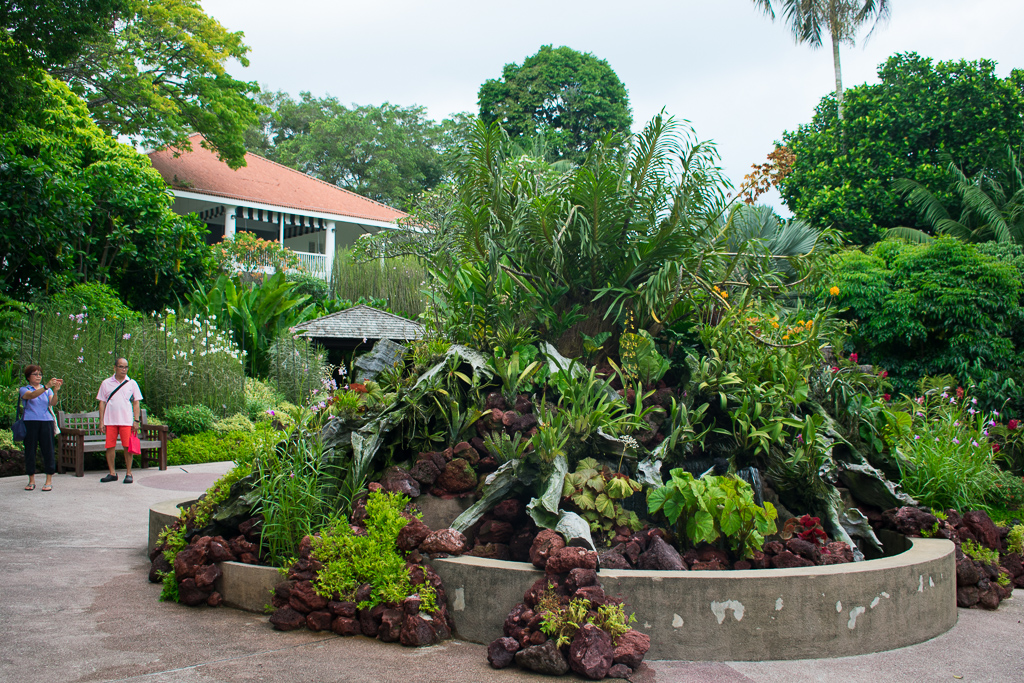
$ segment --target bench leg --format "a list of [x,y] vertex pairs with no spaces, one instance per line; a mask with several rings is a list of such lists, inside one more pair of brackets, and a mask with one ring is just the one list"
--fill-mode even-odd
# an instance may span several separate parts
[[84,477],[84,444],[80,444],[76,450],[75,459],[76,477]]

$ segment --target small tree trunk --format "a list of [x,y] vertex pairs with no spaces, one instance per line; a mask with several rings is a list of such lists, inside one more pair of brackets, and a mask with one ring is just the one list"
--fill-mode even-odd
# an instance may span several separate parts
[[840,141],[843,152],[846,152],[844,122],[844,95],[841,72],[840,47],[841,38],[836,27],[833,27],[831,33],[834,66],[836,98],[837,102],[837,113]]

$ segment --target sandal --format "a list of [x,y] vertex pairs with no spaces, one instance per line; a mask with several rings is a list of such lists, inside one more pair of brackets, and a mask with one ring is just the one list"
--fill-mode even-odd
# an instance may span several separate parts
[[52,490],[52,486],[50,485],[44,485],[41,489],[41,491],[47,492]]
[[35,489],[35,485],[34,483],[30,483],[24,487],[24,490],[29,491],[31,491]]

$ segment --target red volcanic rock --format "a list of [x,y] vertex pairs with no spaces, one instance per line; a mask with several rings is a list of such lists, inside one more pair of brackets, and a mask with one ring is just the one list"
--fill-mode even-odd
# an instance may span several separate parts
[[217,607],[223,603],[223,596],[219,592],[213,591],[207,599],[206,604],[211,607]]
[[241,535],[229,541],[229,549],[236,557],[241,558],[242,555],[249,554],[258,557],[258,549],[256,545],[246,540]]
[[148,578],[151,583],[161,583],[163,580],[163,575],[171,572],[173,568],[161,551],[153,558]]
[[222,575],[221,569],[215,563],[201,567],[196,571],[195,576],[196,586],[203,591],[212,591],[215,583]]
[[752,569],[752,565],[750,561],[744,560],[740,560],[733,563],[733,569],[741,571],[746,570]]
[[361,631],[361,624],[360,620],[348,617],[338,616],[331,621],[331,630],[336,634],[342,636],[349,636],[360,635]]
[[591,585],[578,588],[572,597],[586,599],[590,601],[593,608],[595,609],[605,603],[606,597],[604,590],[600,585]]
[[476,465],[480,459],[480,454],[469,442],[460,442],[453,447],[453,457],[465,459],[470,465]]
[[389,608],[386,608],[382,614],[381,623],[377,636],[378,639],[384,642],[395,642],[399,640],[405,616],[401,610]]
[[546,574],[565,574],[573,569],[580,568],[597,570],[597,553],[584,548],[576,547],[564,547],[553,551],[550,555],[545,567]]
[[230,551],[229,543],[219,536],[212,539],[207,551],[207,557],[209,562],[215,562],[233,561],[236,559],[234,553]]
[[628,561],[622,554],[614,550],[608,550],[599,552],[600,567],[608,569],[632,569],[632,565]]
[[466,459],[460,458],[455,458],[447,463],[435,482],[435,488],[454,494],[472,491],[477,486],[477,475]]
[[783,550],[772,558],[772,566],[776,568],[786,568],[799,567],[814,566],[814,563],[787,550]]
[[408,519],[408,523],[402,529],[397,536],[396,543],[399,549],[406,551],[411,551],[419,547],[427,538],[431,534],[431,529],[421,520],[410,515],[402,514]]
[[554,640],[549,639],[545,643],[525,648],[516,653],[515,662],[519,667],[546,675],[559,676],[568,672],[569,664]]
[[821,557],[821,552],[819,547],[815,544],[796,537],[787,540],[786,545],[787,550],[808,560],[815,564],[819,564]]
[[358,613],[357,607],[355,602],[347,601],[329,601],[327,607],[330,612],[335,616],[345,617],[351,619],[355,619]]
[[315,572],[310,565],[310,559],[299,559],[288,569],[287,578],[294,581],[312,581],[315,577]]
[[477,533],[478,542],[482,544],[493,543],[508,544],[514,534],[514,528],[512,524],[508,522],[496,520],[488,520],[482,524]]
[[753,569],[762,569],[770,567],[770,562],[764,553],[759,551],[755,551],[749,561]]
[[845,563],[850,563],[854,561],[854,556],[850,545],[842,541],[834,541],[827,544],[826,549],[833,558],[841,557],[843,562],[833,561],[832,564]]
[[486,543],[488,544],[477,545],[466,554],[470,556],[492,559],[503,560],[510,560],[511,558],[508,545],[497,543]]
[[569,665],[573,671],[592,680],[598,680],[606,676],[613,663],[614,648],[611,637],[608,633],[588,622],[579,630],[573,640],[569,652]]
[[311,582],[307,581],[296,582],[289,599],[289,605],[295,610],[304,614],[325,609],[328,602],[326,598],[316,593]]
[[428,487],[434,484],[440,474],[440,470],[434,462],[430,459],[422,459],[415,462],[410,471],[410,475],[424,487]]
[[639,556],[637,563],[638,569],[653,570],[687,570],[687,566],[678,552],[660,537],[652,537],[647,550]]
[[598,579],[596,570],[587,568],[576,568],[571,570],[565,580],[566,586],[568,590],[575,590],[587,586],[597,585]]
[[519,530],[509,542],[509,552],[513,561],[526,562],[530,562],[530,551],[536,536],[536,529],[531,526],[527,526]]
[[399,640],[403,646],[412,647],[419,647],[431,645],[440,642],[431,623],[431,619],[425,616],[417,614],[414,615],[406,614],[399,636]]
[[313,611],[306,615],[306,625],[309,630],[316,631],[330,630],[332,624],[333,616],[328,610]]
[[700,570],[709,571],[721,571],[729,569],[728,565],[723,565],[718,559],[714,559],[704,562],[699,560],[693,563],[690,567],[691,570],[696,571]]
[[359,610],[359,620],[361,633],[369,637],[377,637],[382,623],[382,619],[385,609],[384,605],[376,605],[374,608]]
[[210,591],[205,591],[198,588],[194,578],[189,578],[180,582],[178,589],[179,602],[188,606],[194,607],[205,603],[210,595]]
[[634,671],[623,664],[613,664],[605,678],[620,679],[628,680]]
[[467,545],[466,537],[461,533],[453,529],[449,528],[431,532],[427,537],[419,546],[421,552],[428,553],[443,553],[455,555],[465,552]]
[[643,551],[641,544],[634,540],[631,540],[626,543],[624,548],[622,554],[630,563],[635,565],[638,561],[640,555]]
[[487,397],[485,403],[485,409],[492,409],[504,410],[508,407],[508,403],[501,392],[491,392]]
[[505,636],[494,640],[488,647],[488,661],[491,666],[496,669],[501,669],[510,665],[514,660],[515,655],[521,648],[519,642],[512,638]]
[[956,561],[956,582],[958,587],[962,587],[975,586],[981,578],[982,574],[977,564],[971,558],[964,556]]
[[306,535],[301,539],[298,554],[299,559],[308,560],[312,554],[312,536]]
[[1000,531],[985,512],[980,510],[972,510],[963,514],[963,524],[970,529],[972,533],[978,541],[987,547],[993,549],[1002,549]]
[[697,549],[697,562],[707,562],[716,561],[723,566],[728,566],[730,559],[727,553],[722,549],[709,545],[705,544]]
[[304,626],[306,622],[306,616],[289,607],[285,607],[274,612],[269,621],[276,630],[285,631],[295,630]]
[[650,647],[650,636],[633,629],[631,629],[618,637],[612,660],[617,664],[623,664],[635,670],[639,666]]
[[194,578],[197,569],[206,563],[206,555],[205,548],[197,545],[189,545],[176,554],[173,565],[176,577],[179,582],[185,579]]
[[385,491],[404,494],[410,498],[417,498],[420,494],[420,490],[419,483],[409,472],[402,468],[394,465],[385,472],[380,482]]
[[557,550],[565,547],[565,542],[563,538],[559,533],[549,529],[543,529],[536,536],[530,549],[530,560],[533,565],[540,569],[545,569],[548,560],[552,553]]
[[263,520],[261,516],[257,516],[243,522],[238,527],[239,533],[243,535],[247,541],[255,543],[260,539],[262,530]]
[[996,585],[990,584],[988,588],[980,591],[978,605],[979,606],[985,609],[993,610],[997,609],[1001,598],[999,591]]

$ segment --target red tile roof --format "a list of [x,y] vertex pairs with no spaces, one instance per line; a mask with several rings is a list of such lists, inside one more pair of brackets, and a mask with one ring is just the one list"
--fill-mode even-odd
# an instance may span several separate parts
[[201,146],[203,139],[199,133],[189,137],[193,150],[174,157],[175,150],[167,148],[149,153],[151,163],[169,185],[174,189],[225,198],[266,204],[303,211],[313,211],[391,223],[406,215],[405,213],[250,153],[245,154],[247,165],[237,170],[232,170],[213,153]]

